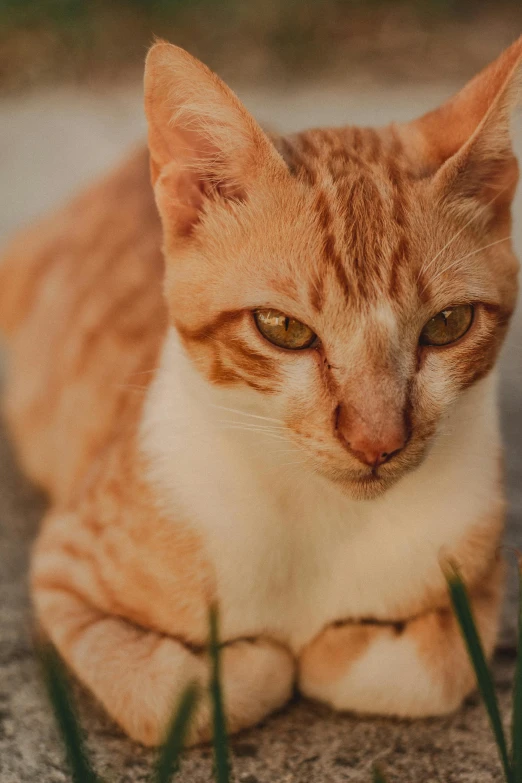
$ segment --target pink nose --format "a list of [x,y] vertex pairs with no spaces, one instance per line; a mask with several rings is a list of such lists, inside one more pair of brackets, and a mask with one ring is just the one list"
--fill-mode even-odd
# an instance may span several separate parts
[[355,457],[361,462],[372,467],[377,467],[391,459],[391,457],[396,455],[403,447],[405,442],[403,435],[398,433],[390,433],[386,438],[379,438],[374,440],[367,438],[354,439],[346,444]]
[[347,417],[344,406],[340,406],[337,416],[337,429],[341,440],[351,454],[362,463],[371,467],[377,467],[388,461],[405,447],[407,437],[406,428],[403,420],[387,423],[378,427],[378,436],[372,429],[356,417]]

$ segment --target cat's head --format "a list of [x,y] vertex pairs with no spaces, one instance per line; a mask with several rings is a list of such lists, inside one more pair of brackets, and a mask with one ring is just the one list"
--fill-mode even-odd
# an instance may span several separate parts
[[260,448],[268,446],[262,435],[291,439],[304,452],[304,460],[357,497],[374,497],[421,462],[445,415],[463,392],[492,370],[516,299],[517,262],[512,252],[510,207],[519,171],[510,144],[509,123],[522,53],[522,38],[444,106],[408,124],[375,130],[349,127],[308,131],[287,137],[270,138],[217,76],[181,49],[158,42],[148,55],[145,83],[152,179],[163,227],[166,264],[165,290],[171,320],[196,368],[214,390],[220,403],[240,411],[237,421],[260,433]]

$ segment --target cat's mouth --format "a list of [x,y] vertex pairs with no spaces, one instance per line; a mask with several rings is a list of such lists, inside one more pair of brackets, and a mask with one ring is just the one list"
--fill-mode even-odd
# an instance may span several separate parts
[[359,477],[349,473],[344,480],[340,482],[344,490],[356,499],[372,499],[381,495],[389,489],[401,477],[402,473],[395,475],[385,475],[378,470],[380,469],[375,469]]
[[319,472],[341,487],[348,494],[356,499],[374,499],[383,494],[393,486],[403,477],[417,468],[424,461],[428,448],[428,442],[422,438],[411,439],[404,451],[389,462],[376,467],[370,467],[366,469],[355,469],[351,466],[337,464],[319,467]]
[[308,463],[314,471],[336,485],[346,494],[356,499],[374,499],[382,495],[405,476],[418,468],[423,462],[429,451],[437,426],[437,419],[421,423],[415,422],[410,428],[404,448],[380,465],[364,465],[340,443],[337,437],[334,442],[326,438],[317,438],[314,433],[309,433],[302,428],[291,427],[292,434],[307,456]]
[[328,465],[316,465],[317,472],[340,487],[347,494],[356,499],[374,499],[381,495],[385,492],[403,476],[406,470],[383,470],[379,468],[369,469],[365,472],[357,472],[350,468]]
[[377,497],[384,493],[404,475],[404,471],[396,472],[393,474],[381,472],[379,468],[374,468],[369,473],[362,476],[348,478],[345,483],[346,488],[349,493],[358,499],[372,499]]

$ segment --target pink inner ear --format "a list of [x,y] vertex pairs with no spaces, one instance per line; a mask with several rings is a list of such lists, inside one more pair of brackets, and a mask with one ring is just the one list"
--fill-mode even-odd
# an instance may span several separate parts
[[[200,219],[205,201],[214,198],[238,201],[245,200],[246,196],[244,189],[237,184],[225,182],[212,182],[211,174],[208,170],[202,173],[197,166],[184,167],[173,161],[162,169],[155,178],[156,185],[155,189],[158,208],[166,226],[170,229],[174,229],[179,236],[189,236]],[[152,161],[151,168],[155,165]]]
[[184,170],[179,172],[177,183],[177,193],[180,202],[197,210],[201,209],[204,195],[204,182],[198,177],[197,172]]
[[175,230],[178,235],[185,236],[189,235],[200,217],[204,198],[204,182],[199,177],[196,171],[184,168],[173,162],[161,170],[157,178],[155,191],[158,208],[166,228]]

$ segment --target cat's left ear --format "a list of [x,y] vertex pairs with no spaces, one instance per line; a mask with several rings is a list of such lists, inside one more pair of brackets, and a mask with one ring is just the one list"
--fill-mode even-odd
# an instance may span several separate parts
[[427,174],[434,176],[436,187],[461,199],[463,204],[472,202],[491,203],[493,216],[503,210],[512,200],[518,177],[518,165],[512,149],[510,128],[512,112],[519,98],[522,73],[522,41],[521,37],[445,104],[402,128],[413,147],[417,149],[419,162]]
[[149,147],[151,159],[151,176],[158,206],[165,229],[184,235],[190,234],[211,199],[225,199],[242,200],[248,197],[248,190],[262,172],[284,170],[284,163],[266,135],[230,89],[208,68],[181,48],[160,41],[149,50],[145,70],[145,108],[149,129]]

